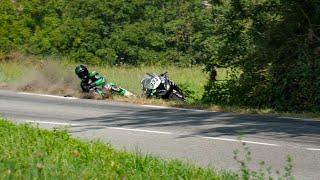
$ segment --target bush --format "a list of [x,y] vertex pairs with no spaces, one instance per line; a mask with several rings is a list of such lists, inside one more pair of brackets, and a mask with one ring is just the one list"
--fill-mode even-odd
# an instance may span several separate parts
[[243,73],[238,77],[234,77],[233,82],[220,85],[210,82],[207,86],[207,91],[211,93],[213,97],[204,96],[205,100],[220,104],[241,105],[257,107],[269,107],[280,110],[287,111],[320,111],[320,78],[316,75],[320,73],[320,55],[319,50],[320,40],[319,38],[320,32],[317,27],[320,23],[320,5],[315,0],[311,1],[289,1],[285,0],[257,1],[249,1],[229,0],[227,1],[215,1],[212,8],[212,14],[215,20],[214,36],[204,41],[204,48],[208,53],[212,60],[204,62],[208,71],[221,67],[228,67],[240,70]]
[[89,0],[77,0],[57,1],[53,0],[43,1],[17,1],[5,0],[0,2],[1,9],[0,20],[2,27],[0,31],[0,51],[10,52],[13,49],[22,49],[30,53],[38,55],[58,55],[67,56],[78,61],[90,64],[129,64],[134,65],[167,64],[167,63],[187,66],[191,63],[195,64],[200,62],[200,58],[198,54],[199,44],[205,37],[205,27],[209,24],[204,20],[210,12],[203,9],[200,0],[192,1],[188,1],[181,3],[177,0],[164,2],[156,1],[151,2],[145,1],[111,1]]

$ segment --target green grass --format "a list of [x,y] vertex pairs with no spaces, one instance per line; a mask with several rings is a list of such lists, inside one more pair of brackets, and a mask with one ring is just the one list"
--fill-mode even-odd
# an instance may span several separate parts
[[58,130],[50,131],[32,127],[28,125],[15,125],[4,120],[0,119],[0,179],[236,179],[231,173],[224,173],[218,174],[212,170],[200,168],[190,165],[184,164],[177,160],[167,161],[154,157],[117,151],[113,149],[110,145],[97,142],[84,142],[70,137],[66,130]]
[[17,80],[21,78],[25,72],[25,69],[24,71],[23,66],[20,66],[20,64],[13,62],[15,63],[0,63],[0,82],[8,82]]
[[196,92],[198,98],[200,98],[204,90],[203,88],[207,80],[207,74],[203,72],[200,67],[182,68],[174,67],[169,67],[93,67],[89,69],[94,69],[100,72],[105,75],[110,81],[114,81],[117,84],[137,94],[141,93],[141,86],[140,81],[145,75],[145,73],[154,73],[159,74],[167,71],[170,78],[178,84],[181,84],[187,86],[191,89]]
[[[166,67],[160,66],[135,67],[129,66],[88,66],[90,71],[96,71],[105,76],[107,80],[113,82],[122,87],[123,87],[136,94],[142,94],[140,81],[145,75],[145,73],[155,73],[159,74],[164,72],[168,72],[170,79],[177,83],[177,84],[194,92],[193,97],[195,99],[201,99],[202,95],[204,92],[204,87],[208,80],[208,74],[204,72],[202,67],[198,66],[192,67],[178,67],[170,66]],[[42,59],[38,57],[22,55],[18,53],[8,56],[12,59],[1,62],[1,55],[0,58],[0,82],[18,82],[29,74],[42,68],[42,63],[49,62],[49,65],[45,65],[43,72],[41,76],[47,76],[46,79],[50,80],[59,78],[63,79],[67,76],[71,77],[73,81],[79,81],[74,73],[74,69],[77,63],[71,62],[67,59]],[[224,69],[218,69],[218,79],[221,80],[225,79],[227,75],[227,71]],[[44,78],[37,75],[35,78]],[[29,78],[28,78],[30,80],[34,80]]]
[[[95,70],[105,76],[107,80],[115,83],[120,86],[125,88],[138,95],[142,94],[140,82],[147,72],[161,73],[166,71],[169,73],[169,77],[184,89],[194,92],[187,102],[183,104],[170,101],[164,101],[159,99],[155,99],[135,98],[130,98],[114,97],[115,100],[143,104],[150,104],[171,106],[189,108],[203,109],[208,110],[234,112],[247,114],[280,115],[307,118],[320,119],[320,113],[303,113],[281,112],[277,112],[271,109],[258,109],[234,106],[223,106],[204,104],[199,101],[204,93],[204,86],[208,80],[208,74],[203,71],[202,67],[194,67],[186,68],[169,66],[167,67],[156,66],[148,67],[115,66],[111,67],[107,66],[88,66],[91,71]],[[5,87],[9,84],[14,84],[14,87],[20,87],[19,90],[35,91],[40,93],[79,96],[79,80],[74,73],[74,68],[77,64],[64,58],[60,59],[49,58],[44,60],[38,57],[24,55],[17,53],[13,53],[8,55],[0,55],[0,87]],[[218,80],[224,80],[228,78],[228,70],[224,69],[218,69]],[[25,88],[25,86],[36,87],[33,89]],[[33,72],[34,74],[30,76]]]

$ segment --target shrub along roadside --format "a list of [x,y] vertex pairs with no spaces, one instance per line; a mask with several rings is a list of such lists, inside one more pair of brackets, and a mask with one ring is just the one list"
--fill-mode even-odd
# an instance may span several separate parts
[[66,130],[55,130],[51,132],[47,130],[42,130],[25,125],[15,125],[4,120],[0,120],[0,135],[1,139],[0,154],[0,170],[1,178],[24,179],[24,178],[41,179],[45,178],[82,179],[90,179],[94,178],[103,179],[119,179],[123,178],[134,179],[206,179],[236,179],[229,173],[224,173],[218,174],[210,170],[201,168],[175,161],[166,161],[149,156],[144,156],[116,151],[108,143],[107,145],[99,142],[84,142],[71,138],[68,134]]
[[225,67],[238,69],[243,73],[239,76],[234,78],[230,81],[223,83],[211,82],[207,84],[206,89],[212,91],[209,95],[203,98],[208,102],[217,104],[242,106],[258,108],[271,108],[279,111],[316,112],[320,112],[320,79],[318,75],[320,71],[319,35],[320,33],[319,28],[320,20],[319,11],[320,5],[318,0],[300,1],[276,0],[241,1],[237,0],[213,1],[212,8],[213,30],[214,38],[208,39],[206,43],[211,57],[211,61],[204,61],[207,70],[212,72],[216,68]]

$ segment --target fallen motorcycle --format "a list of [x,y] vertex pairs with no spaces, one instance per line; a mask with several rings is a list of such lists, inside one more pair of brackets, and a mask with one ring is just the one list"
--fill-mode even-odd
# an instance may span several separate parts
[[147,76],[143,79],[141,81],[142,89],[147,98],[151,97],[155,97],[159,98],[172,100],[185,101],[186,99],[181,90],[173,81],[168,78],[167,72],[166,72],[159,75],[154,74],[146,73]]

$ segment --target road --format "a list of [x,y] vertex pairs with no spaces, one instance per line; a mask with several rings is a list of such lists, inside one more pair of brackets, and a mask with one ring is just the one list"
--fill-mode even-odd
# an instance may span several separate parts
[[212,112],[152,106],[146,106],[115,102],[79,99],[40,95],[0,90],[0,111],[3,117],[7,118],[16,123],[35,123],[44,128],[52,128],[58,126],[69,126],[69,130],[72,135],[86,140],[97,139],[110,143],[118,149],[154,155],[167,159],[179,159],[199,166],[236,171],[240,168],[234,158],[234,150],[244,151],[243,145],[249,148],[253,160],[249,166],[254,169],[259,169],[259,162],[263,161],[274,170],[282,171],[286,163],[286,156],[290,155],[294,161],[293,173],[297,179],[319,179],[320,175],[320,121],[282,117],[273,117],[249,115],[242,115],[230,113]]

